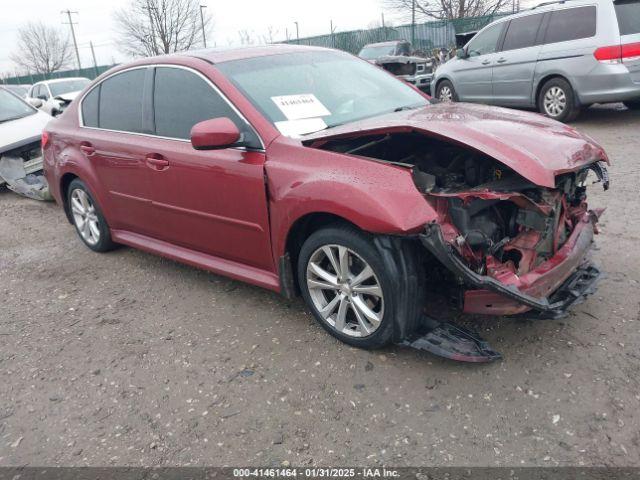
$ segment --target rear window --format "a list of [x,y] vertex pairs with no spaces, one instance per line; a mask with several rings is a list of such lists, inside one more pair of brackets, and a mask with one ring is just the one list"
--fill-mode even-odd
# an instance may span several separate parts
[[622,0],[614,3],[619,25],[620,33],[621,35],[640,34],[640,1],[636,0]]
[[100,128],[120,131],[142,133],[142,109],[145,69],[137,69],[117,74],[105,80],[101,85],[100,97],[98,111]]
[[546,32],[545,43],[554,43],[593,37],[596,33],[596,6],[587,6],[581,7],[565,9],[553,12]]
[[538,32],[544,14],[537,14],[515,19],[510,22],[505,38],[502,50],[505,51],[535,46]]

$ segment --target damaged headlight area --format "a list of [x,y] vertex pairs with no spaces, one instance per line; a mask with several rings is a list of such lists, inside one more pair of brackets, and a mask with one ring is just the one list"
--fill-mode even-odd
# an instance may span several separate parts
[[601,211],[589,211],[586,199],[587,186],[595,182],[600,183],[606,191],[610,186],[605,162],[595,161],[578,170],[557,175],[555,188],[540,187],[486,154],[464,147],[415,133],[389,133],[377,135],[330,141],[321,148],[362,156],[411,168],[416,186],[437,212],[439,220],[427,226],[421,238],[423,244],[453,277],[451,283],[460,290],[459,305],[465,313],[501,315],[512,315],[534,310],[558,317],[569,306],[592,291],[600,272],[588,263],[587,257]]

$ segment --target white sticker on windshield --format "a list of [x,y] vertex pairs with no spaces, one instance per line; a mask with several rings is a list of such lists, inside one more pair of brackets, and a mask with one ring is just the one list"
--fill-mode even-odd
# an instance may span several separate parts
[[327,126],[322,118],[310,118],[306,119],[292,120],[275,122],[275,125],[281,133],[283,135],[295,138],[310,133],[325,129]]
[[331,115],[331,112],[318,100],[314,94],[298,94],[296,95],[275,96],[271,98],[288,120],[297,120]]

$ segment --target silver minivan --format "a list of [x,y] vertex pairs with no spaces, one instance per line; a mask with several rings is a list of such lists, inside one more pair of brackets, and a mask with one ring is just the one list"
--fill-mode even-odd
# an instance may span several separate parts
[[498,20],[483,29],[451,60],[437,69],[431,87],[437,98],[443,101],[478,102],[511,107],[536,108],[542,113],[559,121],[567,121],[576,117],[581,108],[595,103],[624,102],[628,108],[640,109],[640,0],[567,0],[543,4],[530,10]]

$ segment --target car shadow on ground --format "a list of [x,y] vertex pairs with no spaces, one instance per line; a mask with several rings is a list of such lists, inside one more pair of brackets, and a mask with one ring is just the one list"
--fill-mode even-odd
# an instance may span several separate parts
[[614,127],[620,125],[625,125],[630,121],[640,118],[640,110],[632,110],[628,109],[621,103],[615,104],[599,104],[583,110],[580,115],[575,121],[571,122],[571,125],[579,127],[581,124],[600,125]]

